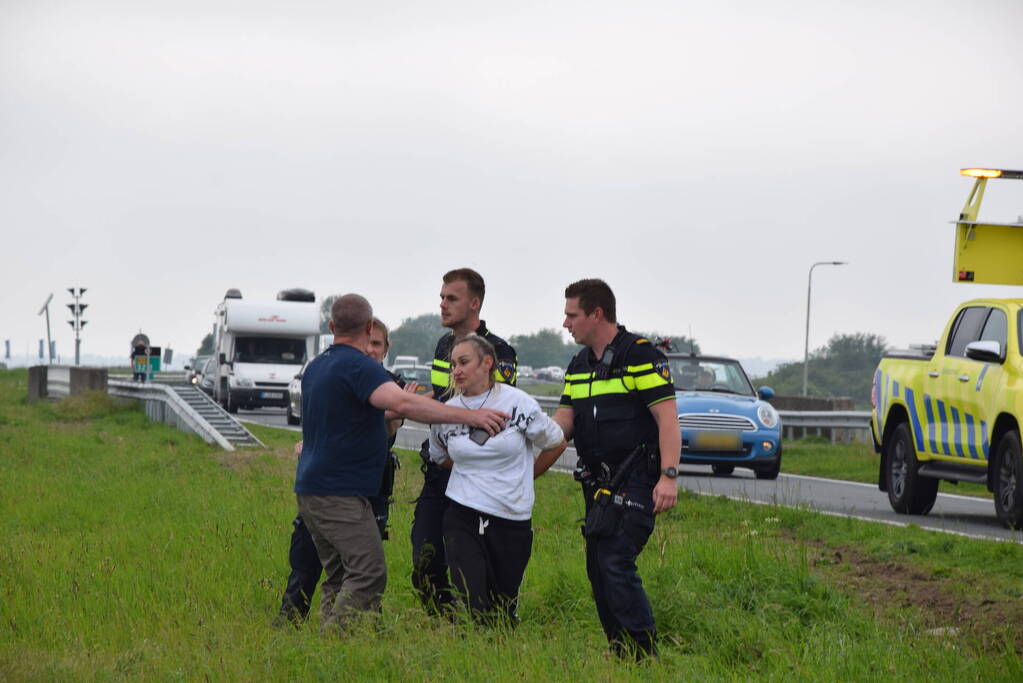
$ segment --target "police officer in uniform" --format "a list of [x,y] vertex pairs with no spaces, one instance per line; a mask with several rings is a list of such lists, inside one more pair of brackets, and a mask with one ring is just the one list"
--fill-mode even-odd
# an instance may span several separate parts
[[[434,398],[443,402],[451,397],[451,351],[455,339],[472,332],[484,338],[494,346],[497,358],[493,379],[514,386],[516,381],[517,360],[515,351],[507,342],[491,332],[479,317],[485,294],[485,282],[479,273],[469,268],[459,268],[444,274],[440,298],[441,324],[451,330],[438,341],[432,362],[431,377]],[[445,494],[451,472],[432,462],[429,456],[429,439],[422,444],[424,484],[416,503],[411,534],[413,568],[412,581],[414,589],[429,612],[434,613],[443,612],[454,603],[443,544],[443,518],[449,504]]]
[[653,530],[655,515],[673,507],[677,501],[677,473],[681,444],[674,392],[667,359],[653,344],[616,324],[616,304],[613,292],[603,280],[584,279],[567,286],[564,326],[584,348],[569,364],[564,392],[554,417],[567,437],[573,438],[580,461],[576,476],[582,483],[588,519],[584,528],[587,572],[601,624],[615,655],[640,659],[655,654],[655,619],[637,571],[636,560]]

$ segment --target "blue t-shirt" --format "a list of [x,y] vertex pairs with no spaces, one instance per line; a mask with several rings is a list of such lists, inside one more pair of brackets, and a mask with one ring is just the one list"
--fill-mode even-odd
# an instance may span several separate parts
[[388,449],[388,440],[383,411],[372,406],[368,398],[380,385],[392,381],[382,365],[354,347],[344,344],[334,344],[309,364],[302,378],[303,451],[298,463],[294,492],[299,494],[341,496],[372,496],[378,494]]

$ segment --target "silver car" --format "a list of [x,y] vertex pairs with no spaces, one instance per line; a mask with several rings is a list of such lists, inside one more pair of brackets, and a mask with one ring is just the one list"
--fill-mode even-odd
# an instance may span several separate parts
[[288,425],[301,425],[301,413],[302,403],[301,388],[302,378],[307,367],[310,361],[306,361],[306,363],[302,365],[301,369],[290,382],[288,390],[287,421]]

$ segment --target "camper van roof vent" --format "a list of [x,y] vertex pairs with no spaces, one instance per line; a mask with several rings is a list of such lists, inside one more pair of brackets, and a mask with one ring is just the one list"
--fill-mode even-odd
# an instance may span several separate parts
[[239,289],[235,288],[229,288],[225,294],[224,299],[242,299],[242,295]]
[[315,296],[312,291],[300,288],[293,288],[278,292],[277,296],[277,300],[282,301],[309,302],[315,302]]

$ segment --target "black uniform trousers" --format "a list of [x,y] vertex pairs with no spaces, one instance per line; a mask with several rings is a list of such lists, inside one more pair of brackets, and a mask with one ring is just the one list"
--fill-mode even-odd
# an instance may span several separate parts
[[447,559],[455,590],[463,600],[474,620],[486,624],[495,624],[505,620],[513,627],[518,621],[517,609],[519,588],[531,554],[533,534],[530,520],[514,520],[493,516],[449,500],[449,504],[443,520],[443,533]]
[[[634,505],[626,507],[616,530],[612,535],[600,538],[586,538],[586,567],[600,621],[612,648],[620,655],[627,655],[634,647],[638,656],[655,653],[655,624],[651,606],[637,571],[636,560],[654,529],[653,490],[658,477],[650,473],[643,464],[639,464],[626,479],[621,491],[632,503],[641,505],[642,509]],[[593,503],[594,486],[584,484],[583,489],[587,512]]]
[[[290,572],[280,606],[280,617],[297,620],[306,618],[310,610],[311,599],[322,576],[323,568],[315,544],[300,514],[294,518],[289,553]],[[386,527],[389,514],[389,498],[375,496],[368,499],[373,509],[382,538],[387,539]]]
[[[451,500],[445,495],[451,471],[424,460],[424,484],[416,503],[411,533],[412,555],[412,583],[415,591],[428,612],[434,614],[442,612],[452,606],[454,600],[448,575],[448,566],[445,552],[443,526],[445,513]],[[423,448],[428,449],[428,443],[423,443]]]

